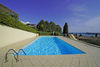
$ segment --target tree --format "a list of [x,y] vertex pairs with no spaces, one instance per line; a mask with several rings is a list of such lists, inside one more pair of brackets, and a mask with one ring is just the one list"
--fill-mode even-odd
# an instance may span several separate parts
[[55,23],[51,21],[49,24],[50,26],[50,30],[51,32],[56,31],[56,24]]
[[[36,30],[30,27],[25,25],[22,23],[17,19],[15,19],[6,13],[0,10],[0,24],[8,26],[19,29],[31,32],[38,32]],[[15,22],[16,22],[16,23],[15,24]]]
[[61,33],[61,29],[62,30],[60,26],[58,25],[56,25],[56,31]]
[[45,24],[44,28],[45,26],[45,32],[51,32],[49,31],[50,27],[49,22],[47,21],[45,21],[44,26]]
[[63,34],[66,35],[67,34],[68,36],[68,25],[66,21],[65,24],[63,28]]
[[43,19],[41,20],[40,21],[37,25],[38,30],[40,31],[44,31],[44,20]]
[[37,24],[37,28],[39,31],[51,33],[54,32],[58,34],[62,33],[61,32],[61,27],[58,25],[57,25],[53,22],[52,21],[50,22],[42,20]]

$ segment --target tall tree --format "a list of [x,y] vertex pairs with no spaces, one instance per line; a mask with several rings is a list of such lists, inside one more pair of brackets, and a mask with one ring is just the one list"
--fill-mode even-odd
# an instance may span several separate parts
[[49,24],[50,24],[50,30],[51,32],[55,31],[56,27],[56,24],[55,23],[51,21]]
[[63,34],[67,34],[68,36],[68,25],[66,21],[65,24],[63,28]]
[[44,24],[44,20],[43,19],[41,20],[40,21],[37,25],[38,30],[40,31],[44,31],[45,30],[44,27],[45,29]]
[[45,26],[45,32],[49,32],[49,28],[50,28],[48,21],[45,21],[44,28]]

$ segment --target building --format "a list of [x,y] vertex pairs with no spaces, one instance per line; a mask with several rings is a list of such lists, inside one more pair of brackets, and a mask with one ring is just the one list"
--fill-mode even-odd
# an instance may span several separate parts
[[36,24],[25,24],[28,26],[32,27],[36,27]]

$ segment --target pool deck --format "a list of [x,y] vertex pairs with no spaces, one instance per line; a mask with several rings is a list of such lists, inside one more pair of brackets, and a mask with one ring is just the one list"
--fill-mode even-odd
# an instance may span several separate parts
[[7,46],[3,48],[0,48],[0,67],[100,67],[100,48],[94,47],[87,44],[83,42],[79,41],[71,40],[71,39],[60,36],[57,37],[59,38],[70,44],[79,49],[85,52],[87,54],[81,54],[65,55],[54,55],[38,56],[19,56],[19,60],[17,63],[15,60],[13,57],[14,56],[9,55],[8,58],[8,62],[5,63],[4,56],[7,51],[7,50],[12,48],[14,49],[18,49],[23,48],[23,47],[31,42],[37,38],[31,38],[26,40],[20,41],[22,42],[15,43],[11,45]]

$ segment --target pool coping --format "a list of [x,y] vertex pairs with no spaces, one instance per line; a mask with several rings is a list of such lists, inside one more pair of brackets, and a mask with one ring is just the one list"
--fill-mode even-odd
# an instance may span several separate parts
[[[1,67],[11,67],[12,65],[15,67],[27,67],[27,66],[31,67],[35,66],[33,67],[62,67],[60,66],[65,67],[99,67],[100,63],[99,65],[100,59],[100,49],[86,44],[85,43],[81,43],[77,41],[75,41],[71,39],[60,36],[56,36],[58,37],[71,45],[76,47],[76,48],[80,49],[88,54],[81,54],[67,55],[47,55],[43,56],[45,55],[39,56],[41,55],[37,56],[19,56],[19,59],[20,61],[16,63],[14,59],[9,57],[11,59],[12,59],[10,62],[6,63],[2,63]],[[23,48],[21,47],[28,45],[26,44],[22,46],[19,46],[18,48]],[[17,46],[16,44],[16,46],[13,48],[17,48]],[[10,45],[9,47],[13,47],[12,48],[14,47]],[[1,57],[0,55],[0,60],[3,56]],[[29,41],[32,42],[32,40]],[[13,64],[12,63],[13,61]]]

